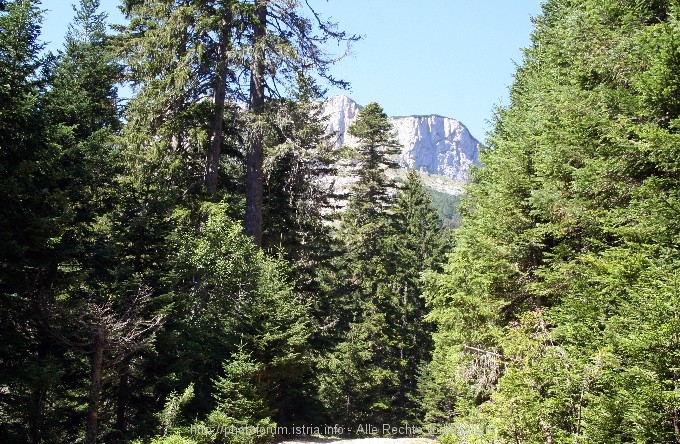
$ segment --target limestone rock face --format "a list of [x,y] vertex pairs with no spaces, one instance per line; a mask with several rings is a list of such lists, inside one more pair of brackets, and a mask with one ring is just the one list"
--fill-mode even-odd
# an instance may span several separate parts
[[400,165],[404,168],[412,168],[432,174],[445,176],[457,181],[466,182],[471,165],[478,163],[479,149],[479,142],[472,136],[464,125],[457,120],[435,115],[428,116],[412,116],[395,118],[391,119],[396,131],[397,138],[403,147],[399,160]]
[[[430,178],[434,188],[438,188],[442,191],[458,194],[468,177],[471,166],[479,163],[479,143],[462,123],[454,119],[436,115],[420,116],[392,117],[390,119],[395,129],[395,136],[402,146],[402,151],[398,158],[398,162],[403,169],[413,168]],[[348,97],[342,96],[335,96],[328,99],[323,105],[324,115],[328,116],[327,133],[337,133],[337,145],[353,145],[357,141],[346,133],[347,129],[355,119],[361,107]]]
[[359,105],[351,99],[342,95],[337,95],[326,100],[323,104],[323,115],[328,117],[327,126],[327,134],[334,133],[337,135],[336,146],[351,145],[355,143],[355,138],[347,134],[347,129],[355,119],[360,109]]

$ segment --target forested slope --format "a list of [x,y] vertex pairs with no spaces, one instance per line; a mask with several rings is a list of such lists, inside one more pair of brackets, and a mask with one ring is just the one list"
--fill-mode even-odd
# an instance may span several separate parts
[[454,420],[492,426],[500,442],[533,443],[581,442],[598,443],[633,442],[677,442],[680,438],[679,345],[680,187],[680,134],[680,3],[673,1],[546,0],[511,90],[511,105],[497,111],[494,127],[481,161],[484,167],[475,171],[462,211],[462,227],[456,232],[456,246],[443,273],[430,275],[428,295],[432,320],[438,324],[426,398],[429,421]]
[[[325,133],[322,84],[347,86],[329,71],[337,55],[325,53],[328,46],[356,41],[296,0],[127,0],[121,3],[129,23],[110,32],[96,0],[81,0],[62,52],[44,55],[40,38],[41,11],[38,0],[7,0],[0,14],[0,371],[0,442],[118,442],[254,444],[294,433],[361,434],[385,424],[415,430],[436,424],[445,442],[546,443],[667,443],[680,441],[680,134],[680,3],[676,0],[546,0],[510,91],[510,106],[497,109],[487,147],[460,204],[460,228],[443,228],[435,206],[443,207],[441,195],[431,198],[413,170],[399,186],[387,173],[399,148],[390,121],[378,103],[366,105],[348,130],[357,144],[338,148]],[[345,170],[357,179],[345,196],[336,195],[330,179]],[[121,81],[133,86],[129,101],[117,97]]]
[[[368,105],[351,128],[359,143],[350,161],[329,139],[321,112],[322,87],[316,82],[345,87],[328,70],[338,55],[325,53],[329,42],[339,45],[341,54],[357,37],[344,34],[302,2],[283,0],[124,1],[121,5],[129,23],[111,32],[96,0],[81,0],[61,52],[44,55],[40,34],[42,13],[39,0],[11,0],[0,11],[0,343],[0,441],[4,443],[145,442],[259,442],[294,433],[303,424],[353,426],[356,419],[375,422],[415,420],[420,414],[415,394],[418,366],[428,360],[432,347],[429,328],[423,326],[422,270],[439,267],[442,256],[441,223],[418,177],[411,173],[400,190],[384,173],[392,164],[386,155],[397,147],[391,136],[392,127],[378,103]],[[359,183],[349,192],[347,211],[338,211],[331,181],[343,161],[356,171]],[[122,81],[132,87],[131,98],[121,101],[117,91]]]

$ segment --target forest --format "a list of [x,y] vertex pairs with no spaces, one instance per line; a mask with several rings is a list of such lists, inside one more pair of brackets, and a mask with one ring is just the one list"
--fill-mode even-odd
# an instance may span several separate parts
[[[327,86],[347,86],[332,74],[332,65],[358,40],[299,0],[121,0],[127,24],[110,28],[98,0],[80,0],[61,51],[46,52],[41,38],[42,6],[40,0],[4,0],[0,16],[0,443],[264,444],[296,434],[354,437],[385,435],[433,434],[442,443],[680,443],[680,0],[545,0],[510,90],[509,105],[497,108],[481,161],[461,199],[429,194],[413,170],[399,185],[386,174],[400,148],[386,114],[377,102],[363,107],[349,132],[359,143],[339,149],[331,143],[320,108]],[[356,178],[348,193],[338,193],[331,179],[346,173]],[[434,205],[455,200],[460,214],[448,211],[445,224]],[[130,87],[130,97],[120,97],[121,84]]]

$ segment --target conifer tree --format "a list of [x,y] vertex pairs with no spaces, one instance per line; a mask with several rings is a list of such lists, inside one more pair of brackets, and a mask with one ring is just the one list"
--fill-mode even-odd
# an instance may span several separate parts
[[52,258],[53,250],[49,240],[58,235],[60,221],[59,203],[53,192],[52,178],[55,155],[47,142],[44,114],[40,110],[40,96],[43,85],[39,70],[43,61],[39,54],[43,47],[38,40],[42,18],[37,1],[6,1],[0,15],[0,127],[0,258],[0,318],[4,326],[0,335],[3,345],[0,357],[0,370],[6,395],[0,401],[0,434],[11,440],[39,441],[44,428],[44,395],[54,380],[53,367],[47,365],[48,346],[45,333],[35,315],[39,296],[49,289],[55,268]]
[[431,336],[433,327],[425,319],[426,311],[423,293],[424,288],[423,273],[438,269],[443,261],[447,245],[441,223],[428,194],[425,190],[416,171],[411,169],[408,173],[405,182],[399,190],[391,219],[393,228],[384,256],[390,277],[389,288],[393,295],[391,303],[385,306],[390,326],[389,335],[395,338],[395,346],[396,369],[399,379],[397,398],[392,408],[394,420],[412,424],[419,418],[416,389],[418,370],[429,361],[432,348]]
[[[358,38],[336,30],[335,25],[324,21],[311,9],[312,21],[300,13],[301,2],[288,0],[222,1],[175,2],[168,0],[151,3],[129,0],[124,8],[131,20],[123,40],[131,78],[141,88],[130,109],[130,142],[140,154],[141,168],[158,169],[158,161],[176,166],[172,169],[179,177],[163,179],[168,186],[180,186],[181,193],[195,189],[203,180],[209,195],[217,190],[221,152],[226,146],[241,163],[243,178],[239,190],[244,190],[246,199],[244,222],[245,232],[251,236],[257,245],[262,245],[265,139],[275,120],[267,116],[266,101],[281,99],[281,91],[294,90],[297,78],[314,72],[332,84],[343,87],[346,83],[335,79],[328,71],[335,58],[324,53],[323,44],[330,40],[351,42]],[[239,111],[238,103],[247,103],[247,112]],[[152,128],[155,136],[139,137]],[[159,45],[163,48],[163,57],[156,57]],[[206,161],[201,158],[207,152]]]
[[341,235],[347,251],[346,260],[357,303],[356,309],[360,309],[367,313],[373,311],[367,307],[358,307],[362,304],[373,304],[377,296],[378,283],[386,279],[383,257],[384,240],[388,238],[391,228],[388,217],[394,204],[396,185],[386,174],[386,170],[398,166],[392,157],[399,152],[399,145],[393,135],[393,129],[381,107],[376,103],[371,103],[360,111],[355,122],[348,129],[349,134],[358,139],[357,146],[352,148],[352,155],[357,162],[353,169],[358,181],[351,188],[347,207],[342,216]]
[[264,211],[265,229],[263,247],[280,251],[294,267],[298,290],[308,298],[316,298],[320,296],[318,273],[320,267],[324,267],[332,256],[334,249],[330,225],[332,199],[334,195],[331,178],[338,173],[336,164],[339,157],[339,149],[334,147],[325,131],[325,120],[322,113],[318,88],[312,79],[301,77],[298,82],[300,91],[295,96],[295,100],[282,100],[271,102],[271,113],[275,118],[276,131],[271,132],[266,140],[267,151]]
[[[334,195],[332,178],[337,172],[336,162],[339,156],[339,149],[329,142],[329,136],[325,132],[325,120],[322,116],[321,104],[315,100],[319,93],[311,79],[299,78],[300,92],[295,99],[269,102],[270,114],[276,118],[275,127],[279,130],[271,132],[266,139],[267,157],[265,165],[264,226],[263,248],[267,251],[276,252],[288,261],[295,284],[294,290],[298,299],[308,304],[314,329],[310,344],[314,357],[318,358],[326,350],[327,340],[331,335],[335,300],[333,295],[340,293],[329,280],[335,271],[333,262],[338,260],[340,250],[339,241],[332,236],[333,201]],[[315,398],[316,388],[311,372],[304,380],[304,385],[290,386],[286,396],[289,400],[287,411],[291,418],[313,422],[320,422],[318,404]],[[314,365],[308,371],[314,371]]]
[[[250,55],[250,64],[247,68],[250,80],[247,103],[253,121],[249,129],[249,138],[246,156],[246,168],[245,189],[246,205],[244,222],[245,232],[252,237],[257,245],[262,245],[263,202],[264,178],[263,172],[264,152],[264,141],[263,114],[267,100],[278,99],[281,88],[289,88],[300,78],[314,73],[331,84],[343,88],[347,87],[347,82],[338,80],[330,74],[329,69],[337,57],[327,54],[323,44],[332,40],[349,43],[358,40],[358,36],[349,36],[338,30],[336,24],[322,20],[319,15],[306,1],[304,6],[297,0],[255,0],[249,18],[249,24],[252,30],[248,40],[242,41],[240,47]],[[306,18],[301,10],[306,4],[312,19]]]
[[[243,234],[241,225],[227,217],[225,204],[203,203],[199,213],[184,209],[176,211],[175,217],[183,220],[172,234],[170,241],[174,249],[171,267],[176,276],[174,302],[163,330],[159,331],[156,343],[160,351],[150,369],[167,380],[159,380],[155,390],[162,396],[166,396],[177,388],[194,383],[194,400],[185,409],[189,420],[221,421],[225,414],[236,416],[229,420],[242,425],[249,418],[255,420],[264,419],[271,414],[276,421],[290,420],[290,406],[296,402],[287,395],[307,383],[304,379],[309,373],[310,360],[307,341],[310,333],[308,305],[294,294],[282,260],[270,258],[254,246],[249,237]],[[228,403],[226,389],[243,394],[245,404],[260,406],[258,412],[251,411],[249,407],[238,410],[241,401]],[[216,387],[213,380],[223,376],[225,380]],[[241,381],[249,381],[253,388],[241,387]],[[240,374],[241,369],[251,373]]]
[[397,186],[384,172],[389,168],[396,168],[397,164],[392,157],[400,152],[398,141],[394,138],[392,126],[378,103],[371,103],[360,111],[355,122],[348,128],[348,133],[358,139],[357,146],[351,149],[352,157],[358,163],[352,168],[357,180],[351,189],[346,211],[343,215],[343,232],[347,233],[345,238],[349,254],[353,260],[369,262],[380,255],[379,241],[389,228],[386,215],[393,204]]
[[220,155],[224,146],[229,146],[230,129],[223,124],[233,120],[229,98],[230,84],[233,80],[233,44],[231,31],[237,25],[233,16],[237,1],[178,2],[167,0],[145,2],[132,0],[124,3],[124,11],[129,21],[120,38],[127,68],[126,73],[136,92],[127,109],[126,144],[131,158],[139,172],[138,177],[150,186],[174,189],[176,195],[195,194],[204,185],[209,193],[215,193],[219,174]]
[[[347,333],[331,353],[325,371],[336,373],[332,375],[322,374],[320,391],[323,401],[336,419],[346,421],[348,428],[356,420],[387,422],[390,408],[396,397],[398,379],[394,364],[395,356],[392,352],[396,338],[390,337],[386,308],[392,303],[389,288],[389,273],[385,260],[385,247],[391,232],[389,217],[394,201],[395,184],[386,176],[385,169],[397,167],[392,157],[399,151],[399,145],[392,133],[393,128],[379,104],[371,103],[361,110],[348,132],[358,139],[357,146],[352,148],[356,164],[354,168],[357,180],[351,189],[348,204],[342,216],[340,231],[346,252],[343,258],[347,282],[342,307],[335,313],[341,330]],[[352,368],[352,372],[337,372],[342,365]],[[333,390],[332,385],[348,389],[341,394]],[[366,387],[371,379],[376,381],[368,394]],[[337,366],[330,365],[334,362],[342,363]]]
[[[60,396],[67,398],[69,393],[84,390],[89,394],[86,442],[94,442],[100,435],[100,407],[109,400],[104,397],[116,387],[115,406],[115,423],[104,425],[115,429],[118,439],[125,433],[129,394],[125,381],[128,370],[125,364],[110,370],[112,362],[130,362],[160,326],[161,317],[153,313],[148,300],[150,287],[131,276],[125,276],[125,253],[115,221],[120,205],[116,176],[121,172],[119,152],[115,139],[121,127],[116,86],[122,75],[106,27],[106,14],[98,12],[99,0],[82,0],[67,34],[64,50],[55,59],[49,72],[51,88],[45,95],[45,111],[50,123],[52,142],[60,147],[58,187],[68,206],[64,206],[65,225],[58,248],[61,273],[55,286],[56,298],[43,300],[41,311],[56,341],[76,356],[84,355],[83,363],[69,362],[69,372],[90,373],[90,387],[73,386],[75,381],[65,380]],[[109,371],[114,383],[103,384]],[[78,417],[76,412],[67,411],[61,414]]]
[[659,295],[671,302],[676,298],[677,249],[671,240],[677,236],[677,199],[675,141],[678,112],[676,101],[678,47],[671,37],[677,29],[676,2],[552,1],[546,2],[512,89],[510,107],[500,110],[481,168],[475,174],[456,247],[442,275],[430,277],[428,294],[438,328],[430,373],[438,383],[432,393],[442,393],[429,411],[430,419],[449,418],[460,412],[470,412],[457,420],[495,426],[500,440],[512,442],[674,442],[679,436],[676,388],[677,324],[668,320],[677,311],[668,304],[665,316],[659,313]]

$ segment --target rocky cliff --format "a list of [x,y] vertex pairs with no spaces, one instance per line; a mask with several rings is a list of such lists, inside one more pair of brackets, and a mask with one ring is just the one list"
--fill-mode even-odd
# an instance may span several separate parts
[[[457,120],[437,115],[411,116],[390,118],[395,130],[395,135],[403,147],[398,159],[400,166],[405,169],[414,168],[420,172],[428,186],[446,192],[454,194],[460,193],[463,184],[467,181],[470,168],[473,164],[478,164],[479,142],[472,136],[464,125]],[[341,145],[352,145],[357,141],[346,133],[347,129],[355,119],[361,107],[348,97],[335,95],[324,102],[324,115],[328,116],[327,132],[337,134],[336,144]]]

